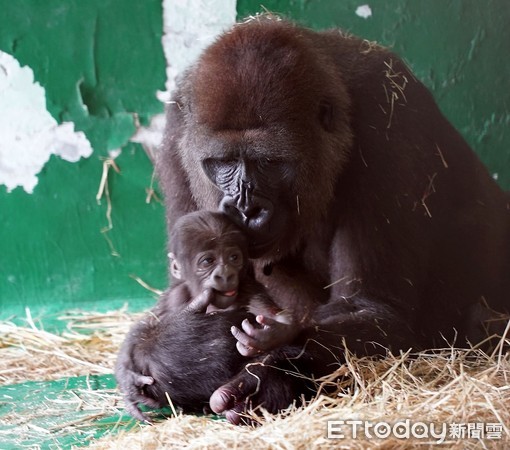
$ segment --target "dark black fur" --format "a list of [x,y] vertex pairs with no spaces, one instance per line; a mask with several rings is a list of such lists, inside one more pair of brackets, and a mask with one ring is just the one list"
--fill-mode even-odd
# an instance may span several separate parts
[[[211,314],[188,312],[184,311],[174,316],[165,316],[158,318],[150,313],[131,329],[120,350],[116,368],[116,377],[120,388],[124,395],[126,410],[135,417],[141,420],[147,420],[146,416],[139,410],[138,404],[143,404],[152,408],[160,408],[168,405],[168,397],[176,407],[181,407],[188,412],[201,412],[208,406],[211,393],[237,373],[247,361],[235,348],[236,341],[229,329],[234,325],[240,327],[241,322],[247,317],[246,311],[230,311]],[[137,381],[139,373],[154,380],[152,384],[146,380]],[[224,355],[228,355],[225,361]]]
[[250,269],[245,235],[223,214],[218,212],[200,211],[181,217],[175,226],[171,238],[173,286],[162,294],[153,310],[131,328],[120,350],[115,372],[119,386],[124,395],[126,409],[139,420],[147,420],[137,404],[142,404],[155,408],[168,404],[170,398],[174,405],[190,411],[203,410],[213,392],[239,371],[250,357],[292,342],[297,332],[288,315],[274,304],[263,286],[254,279]]

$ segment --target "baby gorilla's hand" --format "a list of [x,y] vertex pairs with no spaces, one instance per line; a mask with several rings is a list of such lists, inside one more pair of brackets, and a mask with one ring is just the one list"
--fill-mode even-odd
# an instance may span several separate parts
[[186,314],[191,313],[205,313],[208,307],[212,302],[214,298],[214,294],[212,289],[205,289],[196,297],[189,302],[183,310]]
[[257,315],[256,318],[257,325],[252,324],[247,318],[241,323],[242,330],[235,326],[231,327],[231,332],[237,340],[236,346],[240,354],[247,357],[251,357],[276,348],[286,344],[290,342],[295,334],[289,324],[279,322],[266,316],[261,315]]

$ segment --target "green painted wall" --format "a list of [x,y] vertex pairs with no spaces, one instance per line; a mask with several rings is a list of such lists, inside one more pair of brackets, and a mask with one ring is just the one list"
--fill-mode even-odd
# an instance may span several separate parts
[[[138,276],[154,287],[162,289],[166,284],[166,258],[163,206],[157,202],[146,203],[146,189],[151,185],[152,165],[141,146],[128,142],[135,129],[135,112],[142,124],[164,109],[154,94],[165,87],[165,62],[161,45],[162,23],[161,0],[0,0],[0,50],[10,53],[23,65],[31,67],[37,80],[46,90],[47,108],[58,122],[73,121],[77,129],[85,132],[95,151],[91,157],[72,164],[53,156],[39,175],[39,183],[31,196],[18,187],[10,194],[0,185],[0,320],[14,316],[23,317],[28,306],[34,317],[43,315],[45,326],[63,310],[76,308],[105,310],[118,307],[125,302],[136,308],[152,305],[153,295],[129,276]],[[370,2],[373,14],[368,20],[356,16],[355,9],[367,1],[337,0],[264,0],[264,6],[315,28],[338,26],[364,37],[391,46],[408,61],[416,73],[432,90],[446,114],[473,146],[506,189],[510,189],[510,66],[507,60],[510,44],[510,7],[507,0],[374,0]],[[45,408],[41,399],[53,397],[67,402],[73,391],[91,383],[98,388],[114,387],[113,378],[107,375],[0,387],[0,395],[15,397],[16,403],[5,403],[0,415],[13,413],[28,417],[31,410]],[[112,414],[112,419],[64,436],[10,433],[15,425],[0,425],[0,448],[40,445],[44,448],[69,448],[72,444],[86,445],[86,438],[133,425]],[[123,149],[116,161],[122,173],[109,172],[113,228],[107,235],[119,256],[112,255],[110,245],[101,231],[107,224],[105,199],[99,206],[95,199],[103,168],[102,158],[117,147]],[[56,419],[65,422],[80,418],[80,413],[70,409],[59,417],[37,418],[27,422],[43,428]],[[259,1],[238,0],[238,18],[260,11]]]
[[[162,15],[161,0],[44,0],[0,0],[0,49],[11,54],[22,64],[32,67],[36,79],[46,90],[47,108],[58,122],[73,121],[77,129],[85,132],[94,149],[93,155],[72,165],[54,156],[39,175],[39,183],[31,196],[18,187],[10,194],[0,185],[0,308],[2,319],[12,314],[24,315],[25,306],[46,313],[75,307],[108,309],[126,301],[149,301],[153,296],[130,277],[131,273],[160,288],[166,285],[166,265],[163,208],[158,202],[146,203],[146,190],[151,184],[152,165],[142,147],[128,142],[135,129],[135,112],[143,124],[155,113],[163,112],[163,106],[156,98],[156,90],[164,90],[165,62],[161,45]],[[113,229],[107,234],[120,256],[112,256],[109,245],[101,229],[107,225],[105,199],[99,206],[95,198],[102,174],[102,160],[110,150],[122,147],[122,153],[116,161],[122,173],[110,172],[109,189],[111,197]]]
[[[0,49],[11,54],[22,64],[32,67],[36,79],[46,90],[47,108],[58,122],[73,121],[77,129],[85,132],[95,151],[91,157],[72,164],[53,157],[39,176],[39,183],[31,196],[19,188],[9,193],[0,185],[0,319],[16,314],[23,317],[25,306],[30,306],[34,315],[53,313],[69,308],[108,309],[126,302],[143,307],[151,305],[153,295],[129,276],[134,274],[159,290],[166,286],[165,234],[162,204],[156,202],[146,203],[146,189],[151,183],[152,165],[141,146],[128,142],[135,129],[135,112],[143,123],[164,109],[156,97],[156,90],[164,90],[165,62],[161,45],[162,9],[160,0],[0,0]],[[416,73],[432,90],[445,113],[477,151],[504,188],[510,189],[510,66],[507,60],[510,43],[510,9],[507,0],[375,0],[370,3],[373,15],[365,20],[354,14],[357,7],[365,2],[349,0],[263,1],[267,9],[284,14],[314,28],[339,27],[391,47],[406,59]],[[105,200],[99,206],[95,198],[101,177],[103,157],[115,148],[123,148],[117,161],[122,173],[110,172],[109,183],[111,197],[113,228],[107,235],[120,255],[114,257],[101,229],[107,225]],[[260,11],[259,0],[238,0],[238,18]]]
[[[303,0],[238,0],[238,19],[261,11],[260,4],[267,10],[282,14],[310,27],[318,29],[340,27],[366,39],[373,40],[390,47],[406,60],[417,76],[431,89],[443,112],[467,140],[505,189],[510,190],[510,65],[508,61],[510,50],[510,3],[505,0]],[[373,15],[365,20],[355,14],[357,7],[369,3]]]

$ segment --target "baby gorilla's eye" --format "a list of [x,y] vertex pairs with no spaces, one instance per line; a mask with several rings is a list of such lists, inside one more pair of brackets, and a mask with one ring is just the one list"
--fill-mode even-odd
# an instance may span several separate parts
[[242,256],[241,254],[236,252],[229,255],[229,261],[232,263],[238,263],[238,264],[242,262]]
[[198,265],[202,268],[206,268],[210,267],[214,264],[215,260],[213,257],[208,256],[200,259]]

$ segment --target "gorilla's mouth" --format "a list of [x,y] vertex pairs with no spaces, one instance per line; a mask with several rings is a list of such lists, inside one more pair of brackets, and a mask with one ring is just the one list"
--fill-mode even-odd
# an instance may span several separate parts
[[283,208],[278,215],[273,216],[272,220],[267,224],[266,228],[263,232],[260,230],[253,230],[249,228],[244,228],[248,237],[249,243],[249,257],[255,259],[263,257],[276,251],[279,244],[282,240],[286,239],[286,236],[292,233],[292,229],[290,229],[286,226],[287,220],[286,222],[287,215]]
[[229,297],[235,297],[237,294],[237,290],[233,290],[229,291],[216,291],[216,293],[222,296]]
[[215,293],[213,304],[216,307],[220,309],[225,309],[230,307],[234,304],[238,294],[238,291],[236,290],[221,291],[214,289],[214,295]]
[[243,230],[248,238],[249,245],[248,247],[249,257],[253,259],[260,258],[269,254],[274,251],[278,243],[284,238],[286,234],[292,232],[286,226],[288,214],[284,205],[277,214],[260,213],[261,208],[255,210],[256,215],[256,219],[246,220],[243,219],[243,214],[234,206],[229,205],[230,197],[226,197],[220,205],[220,209]]

